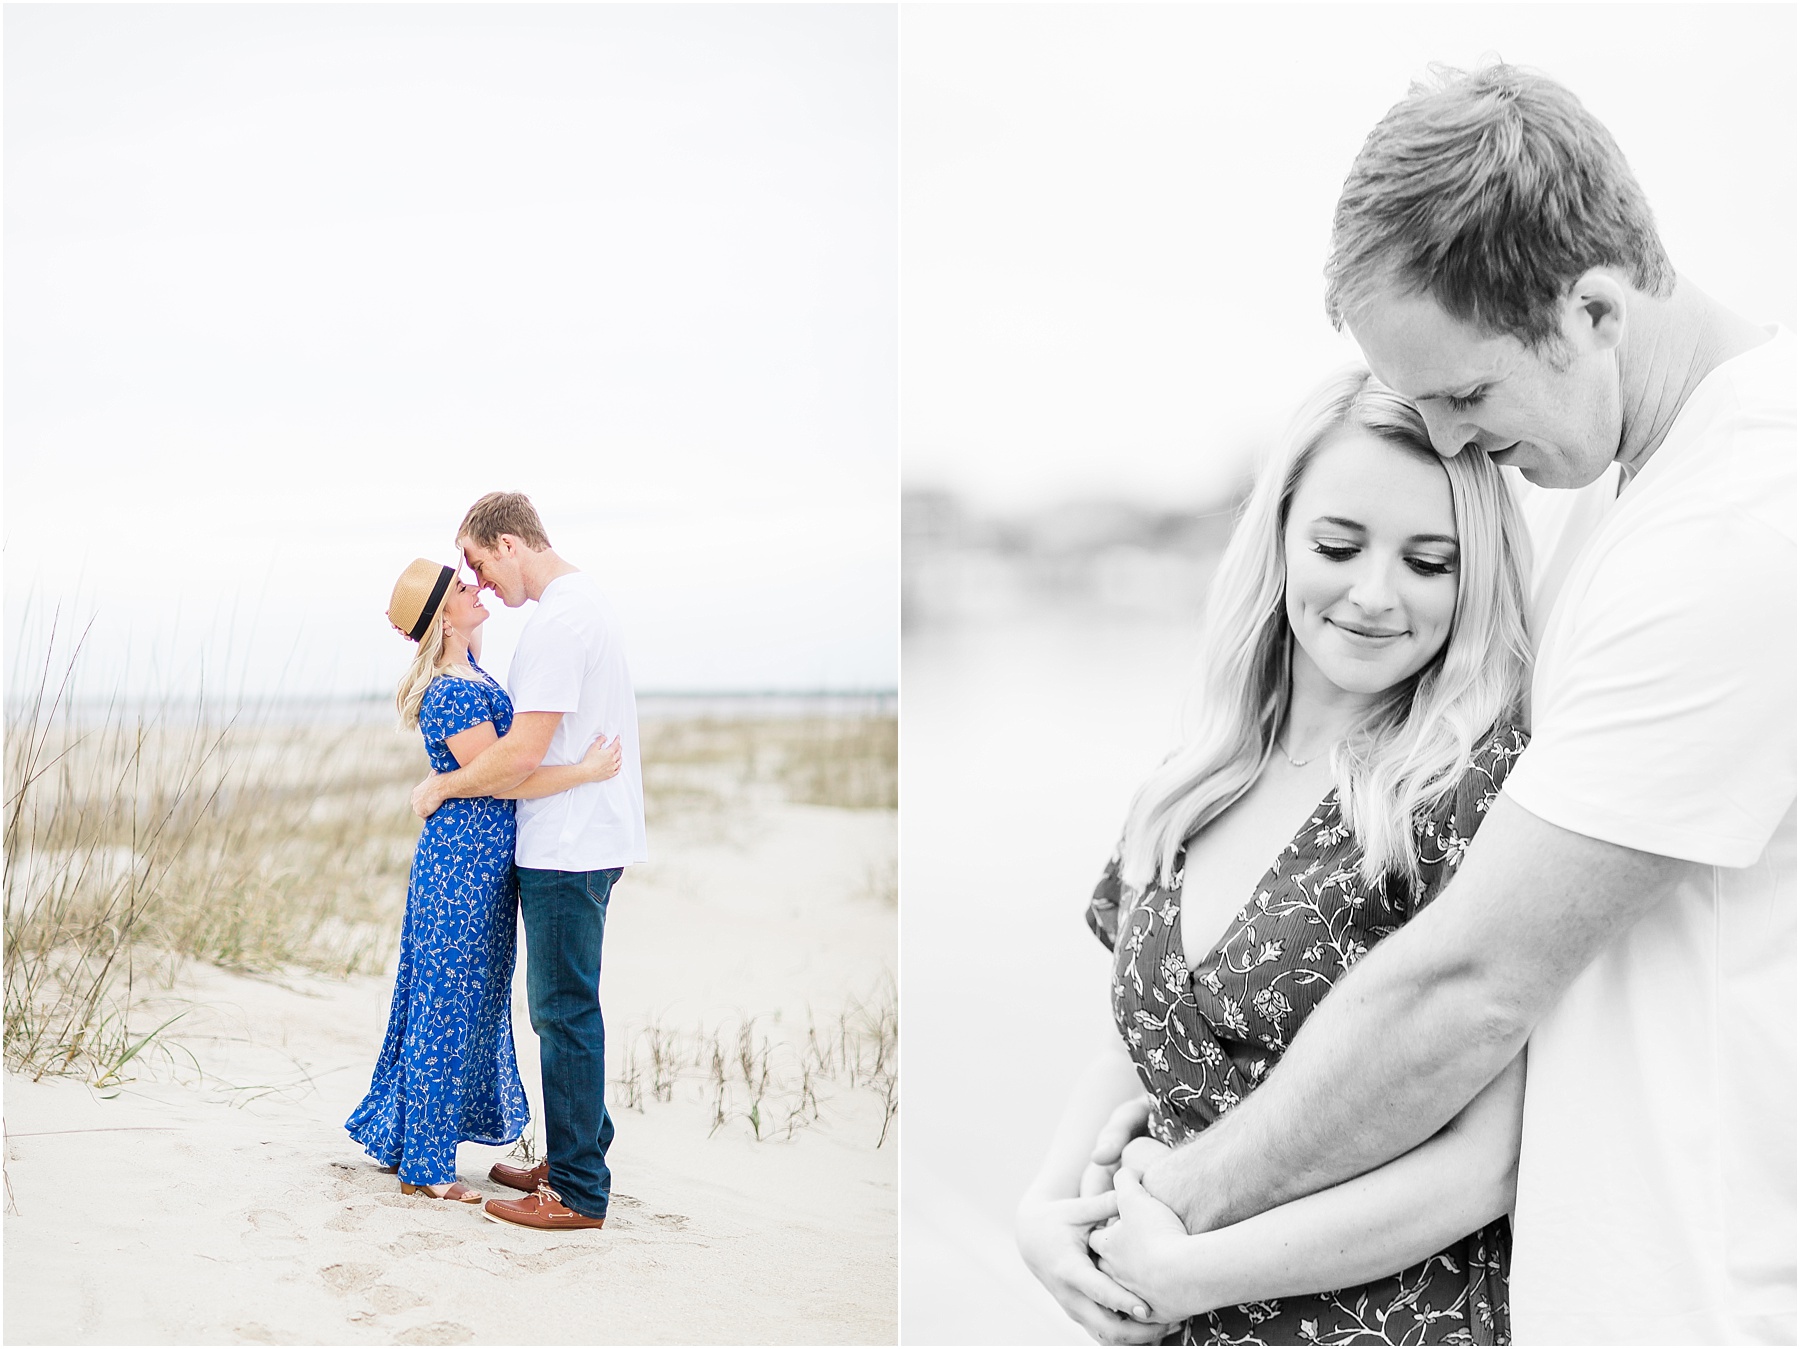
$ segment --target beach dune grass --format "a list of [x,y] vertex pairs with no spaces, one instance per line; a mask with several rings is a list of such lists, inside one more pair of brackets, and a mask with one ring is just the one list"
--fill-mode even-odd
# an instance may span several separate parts
[[141,989],[165,985],[183,960],[198,959],[245,971],[295,965],[339,975],[379,970],[391,945],[417,824],[407,812],[405,786],[420,775],[422,760],[376,729],[282,725],[265,708],[219,718],[203,708],[82,707],[46,696],[8,713],[5,786],[5,1038],[9,1068],[106,1076],[142,1036],[130,1018]]
[[883,1101],[879,1128],[866,1141],[877,1148],[887,1142],[898,1114],[898,1011],[896,990],[890,978],[864,998],[849,1000],[829,1019],[809,1012],[804,1039],[762,1026],[756,1017],[735,1018],[688,1031],[653,1020],[626,1028],[612,1079],[619,1107],[644,1112],[647,1102],[672,1101],[679,1086],[686,1085],[709,1102],[714,1132],[735,1120],[744,1122],[757,1140],[786,1139],[824,1117],[820,1093],[826,1086],[870,1089]]
[[[96,704],[72,698],[79,651],[58,669],[48,658],[7,709],[4,825],[5,1059],[14,1071],[78,1074],[104,1083],[123,1071],[167,1025],[147,1026],[133,1016],[145,991],[166,988],[184,961],[199,960],[246,972],[301,967],[336,976],[380,972],[395,949],[418,822],[407,807],[408,788],[428,771],[420,741],[369,707],[353,722],[298,715],[295,705],[272,701],[222,713],[204,703]],[[648,720],[642,735],[648,805],[653,816],[716,809],[737,793],[848,808],[891,808],[896,799],[896,719],[886,716]]]

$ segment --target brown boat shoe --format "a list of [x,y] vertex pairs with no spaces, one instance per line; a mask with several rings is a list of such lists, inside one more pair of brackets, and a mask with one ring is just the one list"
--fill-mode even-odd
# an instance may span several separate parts
[[540,1184],[547,1184],[549,1175],[549,1163],[545,1161],[529,1168],[514,1167],[502,1162],[493,1165],[489,1173],[489,1179],[498,1184],[529,1194],[535,1191]]
[[562,1203],[560,1196],[545,1183],[538,1186],[534,1193],[517,1200],[489,1200],[485,1206],[484,1215],[489,1219],[543,1230],[558,1231],[603,1228],[604,1218],[588,1217],[575,1212]]

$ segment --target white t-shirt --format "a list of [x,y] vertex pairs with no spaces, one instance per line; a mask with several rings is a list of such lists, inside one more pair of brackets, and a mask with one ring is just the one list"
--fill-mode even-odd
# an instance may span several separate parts
[[1526,494],[1538,562],[1534,601],[1533,739],[1503,790],[1532,814],[1577,833],[1688,862],[1671,888],[1579,976],[1530,1038],[1510,1296],[1517,1344],[1795,1343],[1795,340],[1781,333],[1710,373],[1691,396],[1662,445],[1620,495],[1617,466],[1590,488]]
[[617,625],[600,591],[586,573],[576,572],[556,578],[546,587],[521,635],[507,675],[515,714],[538,711],[564,712],[543,762],[551,766],[578,762],[597,734],[621,737],[622,764],[619,773],[607,781],[583,784],[553,796],[518,802],[515,860],[520,867],[572,871],[600,870],[648,861],[635,698]]

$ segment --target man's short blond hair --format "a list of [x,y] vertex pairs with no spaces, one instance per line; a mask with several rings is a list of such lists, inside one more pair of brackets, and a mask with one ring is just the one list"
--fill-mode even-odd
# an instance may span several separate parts
[[468,511],[458,529],[457,538],[467,540],[484,549],[492,549],[501,535],[512,535],[535,552],[552,547],[535,508],[524,494],[513,492],[491,492],[479,499]]
[[1537,72],[1496,62],[1469,72],[1438,66],[1372,130],[1348,175],[1334,215],[1330,257],[1326,267],[1328,317],[1340,328],[1381,292],[1428,294],[1448,315],[1488,333],[1510,335],[1535,350],[1555,349],[1560,341],[1560,307],[1568,290],[1590,267],[1615,267],[1644,293],[1664,298],[1673,292],[1676,276],[1657,234],[1648,203],[1611,133],[1565,87]]

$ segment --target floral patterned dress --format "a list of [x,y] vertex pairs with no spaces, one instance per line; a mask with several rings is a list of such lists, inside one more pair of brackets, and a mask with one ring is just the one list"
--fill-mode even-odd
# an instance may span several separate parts
[[[1332,790],[1278,856],[1217,946],[1191,969],[1179,932],[1183,858],[1177,858],[1173,883],[1137,895],[1122,883],[1115,855],[1093,896],[1087,922],[1114,954],[1112,1001],[1115,1021],[1152,1099],[1151,1135],[1172,1147],[1188,1140],[1236,1104],[1267,1076],[1305,1019],[1355,962],[1438,893],[1453,874],[1527,737],[1509,724],[1487,738],[1452,794],[1414,826],[1422,883],[1416,900],[1399,884],[1368,885],[1358,874],[1360,851]],[[1504,1217],[1407,1270],[1365,1286],[1218,1309],[1188,1320],[1177,1342],[1187,1344],[1509,1344],[1506,1283],[1511,1231]]]
[[[402,1180],[415,1185],[442,1184],[456,1180],[455,1155],[459,1140],[498,1145],[516,1141],[531,1118],[516,1064],[509,1000],[515,963],[517,884],[514,869],[515,802],[483,797],[447,799],[424,825],[413,857],[391,1017],[368,1093],[345,1127],[381,1164],[397,1167]],[[445,741],[487,721],[503,736],[513,722],[511,701],[497,682],[476,666],[477,682],[441,674],[428,686],[418,714],[432,770],[445,773],[459,766]]]

